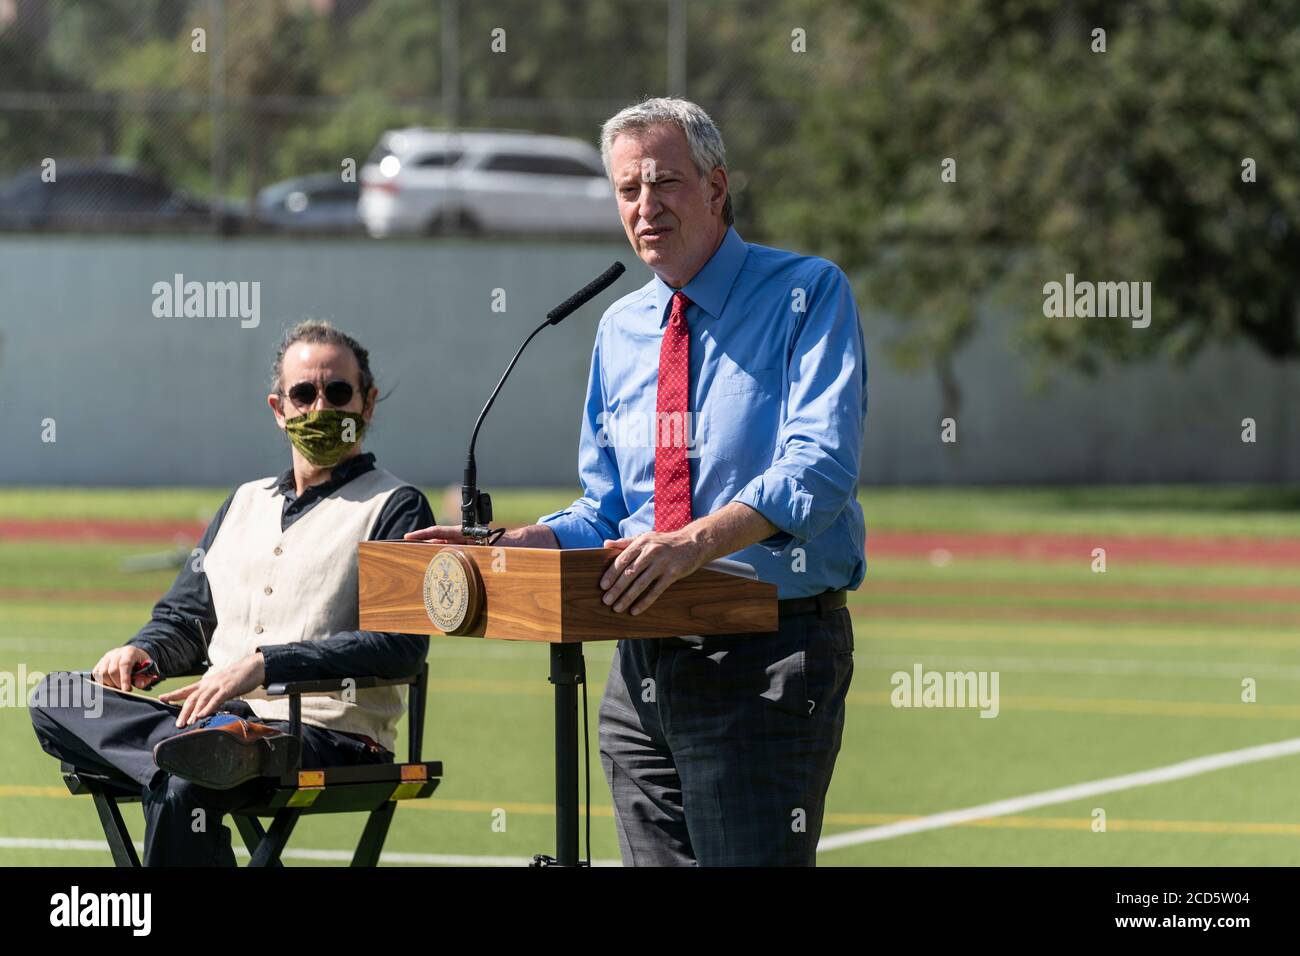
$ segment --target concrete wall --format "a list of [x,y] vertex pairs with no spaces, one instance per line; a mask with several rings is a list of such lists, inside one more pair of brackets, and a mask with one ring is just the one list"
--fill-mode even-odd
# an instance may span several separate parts
[[[288,450],[265,405],[270,361],[281,329],[304,316],[324,317],[354,333],[368,346],[381,389],[393,389],[366,444],[388,468],[414,482],[457,484],[472,421],[518,343],[550,307],[617,259],[630,271],[595,303],[535,339],[498,401],[478,443],[481,481],[488,488],[522,484],[574,484],[578,425],[594,327],[602,308],[650,276],[624,244],[473,241],[398,243],[264,239],[3,236],[0,250],[0,484],[231,484],[285,468]],[[1295,366],[1273,366],[1245,347],[1213,351],[1186,369],[1138,365],[1089,381],[1062,372],[1043,395],[1030,391],[1028,365],[1012,346],[1013,320],[993,315],[955,367],[966,394],[955,448],[939,443],[939,392],[932,375],[908,375],[890,368],[880,348],[894,330],[861,303],[870,357],[871,399],[862,469],[863,483],[1239,481],[1300,480],[1300,417],[1291,412],[1300,396]],[[152,286],[179,273],[189,280],[260,280],[261,322],[243,329],[237,319],[154,318]],[[1242,417],[1256,419],[1260,438],[1253,446],[1239,440]],[[41,421],[55,419],[57,442],[41,442]],[[491,311],[492,289],[506,292],[507,312]]]

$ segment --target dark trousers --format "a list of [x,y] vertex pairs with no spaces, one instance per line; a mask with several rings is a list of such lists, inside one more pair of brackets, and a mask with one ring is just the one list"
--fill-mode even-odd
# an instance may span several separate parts
[[842,738],[846,697],[853,671],[853,638],[849,612],[844,607],[822,616],[816,613],[783,618],[774,633],[619,641],[600,710],[600,756],[612,794],[621,853],[624,865],[814,865],[827,791]]
[[[180,708],[139,693],[124,694],[87,684],[85,674],[63,672],[47,675],[29,700],[29,711],[39,744],[48,753],[83,770],[128,777],[140,785],[146,830],[143,862],[145,866],[235,866],[230,829],[222,824],[226,812],[257,803],[273,785],[266,779],[252,780],[226,791],[206,788],[160,770],[153,761],[152,748],[160,741],[189,729],[174,726]],[[391,761],[393,755],[384,749],[373,750],[360,739],[303,723],[303,769]],[[222,706],[221,711],[259,720],[245,701],[233,699]],[[287,721],[262,721],[287,733]]]

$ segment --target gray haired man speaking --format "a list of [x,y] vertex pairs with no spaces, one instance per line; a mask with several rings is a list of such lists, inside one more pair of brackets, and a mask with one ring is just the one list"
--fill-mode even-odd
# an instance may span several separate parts
[[[573,505],[502,537],[505,545],[566,548],[602,546],[619,552],[601,580],[605,603],[619,613],[640,614],[674,582],[723,555],[750,564],[779,590],[779,629],[770,633],[619,641],[600,710],[600,754],[613,797],[622,858],[629,865],[809,865],[814,863],[828,786],[842,739],[854,639],[845,597],[865,576],[865,527],[856,492],[866,398],[866,356],[856,306],[845,274],[830,261],[746,243],[734,230],[724,146],[719,130],[700,107],[682,99],[651,99],[617,113],[602,128],[601,147],[628,240],[654,277],[607,309],[596,332],[578,455],[583,494]],[[456,527],[436,526],[405,536],[417,540],[464,541]]]

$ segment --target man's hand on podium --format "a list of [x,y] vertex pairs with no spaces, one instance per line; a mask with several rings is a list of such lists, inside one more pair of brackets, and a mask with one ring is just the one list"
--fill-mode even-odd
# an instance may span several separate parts
[[[508,530],[493,543],[497,546],[544,548],[558,548],[558,542],[553,532],[545,525],[531,525],[520,528]],[[474,543],[462,533],[460,525],[447,526],[435,525],[404,534],[404,540],[441,544],[469,544]]]
[[459,544],[469,544],[471,540],[462,534],[460,525],[452,526],[443,526],[435,525],[404,534],[404,540],[436,543]]
[[[648,609],[671,584],[693,573],[708,562],[735,552],[770,537],[778,529],[749,505],[733,502],[713,514],[697,519],[678,531],[645,533],[633,537],[604,541],[604,547],[620,551],[601,579],[604,603],[620,614],[630,608],[634,616]],[[559,544],[551,528],[536,524],[507,531],[493,544],[510,547],[557,548]],[[440,544],[472,544],[457,525],[435,525],[404,534],[404,540]]]
[[604,541],[604,547],[621,551],[606,571],[599,584],[604,591],[603,602],[619,614],[630,607],[631,615],[637,615],[648,609],[672,583],[693,573],[708,560],[699,542],[684,529],[676,532],[647,532],[634,537]]
[[679,530],[668,532],[647,532],[633,537],[605,541],[604,546],[621,552],[606,570],[599,584],[604,591],[603,602],[619,614],[630,607],[631,615],[637,615],[648,609],[670,585],[694,572],[710,561],[736,552],[771,536],[777,529],[768,519],[745,503],[731,502],[715,513],[696,519]]

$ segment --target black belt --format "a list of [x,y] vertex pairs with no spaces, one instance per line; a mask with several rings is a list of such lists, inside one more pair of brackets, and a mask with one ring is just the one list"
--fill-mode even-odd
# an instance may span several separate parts
[[847,590],[838,590],[807,597],[778,600],[778,615],[780,619],[791,616],[811,614],[825,614],[846,606],[847,602]]

